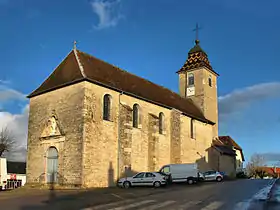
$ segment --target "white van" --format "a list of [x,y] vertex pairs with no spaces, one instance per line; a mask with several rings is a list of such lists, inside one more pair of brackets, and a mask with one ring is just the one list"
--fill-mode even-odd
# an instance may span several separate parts
[[196,163],[188,163],[184,164],[172,164],[166,165],[161,168],[159,172],[168,175],[170,180],[168,181],[171,182],[187,182],[188,184],[192,184],[198,181],[199,175],[199,171]]

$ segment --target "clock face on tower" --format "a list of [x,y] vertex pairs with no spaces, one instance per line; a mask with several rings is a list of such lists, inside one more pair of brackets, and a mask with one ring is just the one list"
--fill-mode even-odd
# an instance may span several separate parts
[[186,91],[187,96],[191,96],[195,95],[195,88],[193,85],[192,87],[188,87]]

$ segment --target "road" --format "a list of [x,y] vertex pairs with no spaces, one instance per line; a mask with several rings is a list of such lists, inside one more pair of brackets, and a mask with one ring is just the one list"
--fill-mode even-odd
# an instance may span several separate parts
[[[42,192],[28,195],[28,192],[18,197],[14,196],[5,196],[1,199],[0,193],[0,209],[6,210],[35,210],[39,209],[68,210],[108,210],[112,209],[119,210],[131,209],[136,210],[152,210],[156,209],[165,210],[219,210],[262,210],[262,202],[251,200],[255,195],[271,183],[271,180],[237,180],[218,183],[203,183],[197,186],[177,185],[159,189],[152,189],[148,188],[140,189],[115,189],[99,192],[90,191],[88,192],[58,192],[54,191],[50,192]],[[251,209],[249,207],[251,204]]]

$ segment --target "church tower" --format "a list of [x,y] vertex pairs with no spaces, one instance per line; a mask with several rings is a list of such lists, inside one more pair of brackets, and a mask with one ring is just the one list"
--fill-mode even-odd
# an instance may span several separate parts
[[217,85],[217,77],[219,76],[213,69],[209,62],[208,57],[205,51],[200,47],[200,43],[197,38],[195,41],[195,46],[190,50],[188,54],[188,58],[182,68],[177,72],[179,76],[179,94],[183,97],[192,99],[195,104],[201,109],[207,119],[215,123],[216,123],[213,128],[213,137],[218,136],[218,108]]

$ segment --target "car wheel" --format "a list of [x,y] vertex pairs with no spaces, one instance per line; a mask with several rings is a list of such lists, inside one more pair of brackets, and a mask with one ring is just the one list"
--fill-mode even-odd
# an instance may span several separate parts
[[126,190],[127,189],[131,187],[131,183],[129,181],[125,181],[123,184],[123,186]]
[[188,179],[187,182],[190,186],[191,185],[194,183],[194,180],[192,179]]
[[155,181],[157,182],[154,182],[153,186],[157,188],[161,186],[161,183],[159,181]]
[[216,178],[217,182],[221,182],[222,180],[222,178],[220,177],[218,177]]

